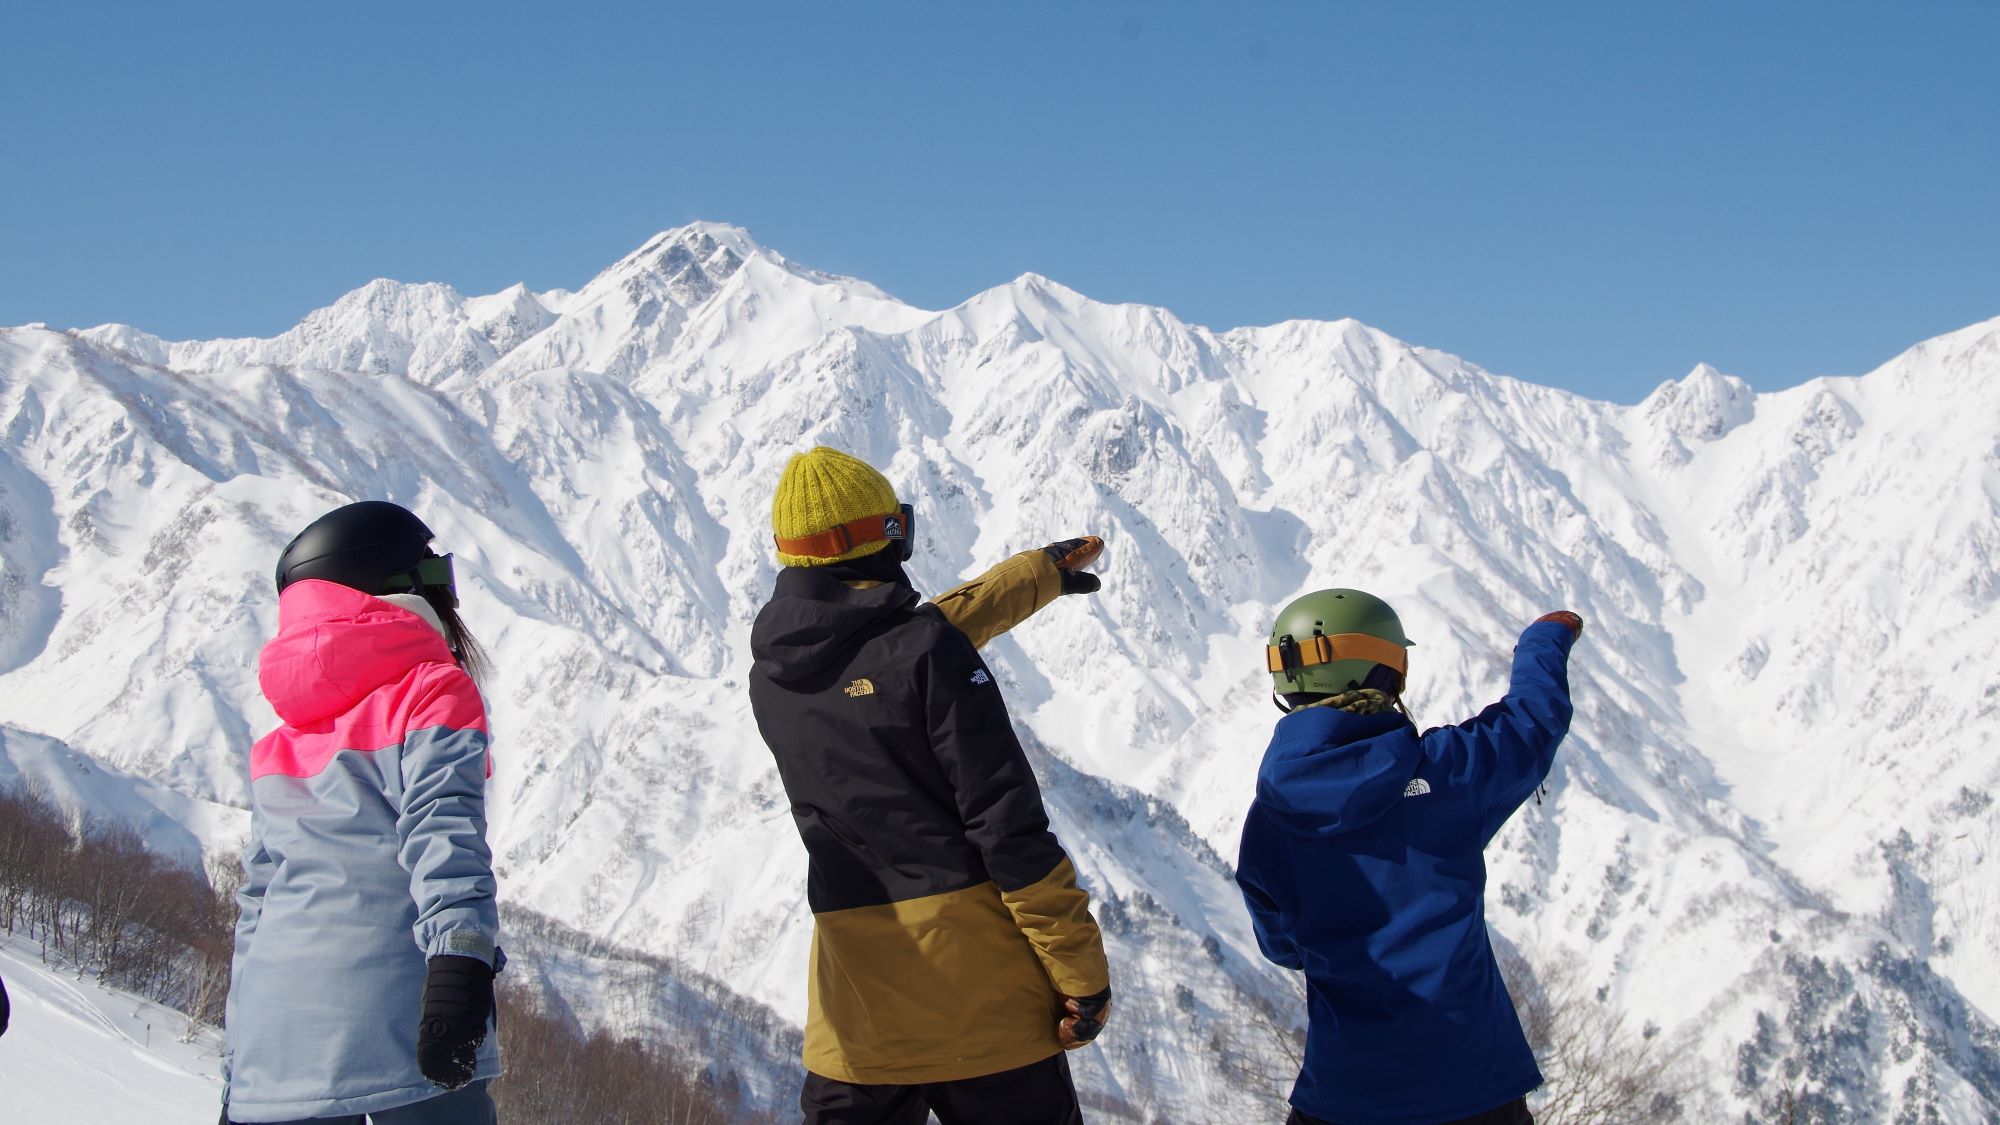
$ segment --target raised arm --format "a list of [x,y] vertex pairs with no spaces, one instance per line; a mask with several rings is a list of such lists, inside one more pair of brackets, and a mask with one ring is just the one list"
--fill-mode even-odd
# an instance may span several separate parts
[[1545,616],[1525,628],[1515,647],[1508,694],[1465,723],[1426,732],[1422,739],[1425,756],[1444,769],[1447,784],[1472,787],[1479,796],[1483,840],[1490,840],[1516,808],[1528,798],[1549,772],[1555,753],[1569,727],[1572,709],[1567,672],[1568,655],[1583,627],[1577,615],[1565,612]]
[[979,649],[1022,622],[1063,594],[1092,592],[1100,586],[1097,577],[1084,569],[1102,550],[1102,540],[1088,535],[1017,554],[980,575],[939,595],[932,604]]

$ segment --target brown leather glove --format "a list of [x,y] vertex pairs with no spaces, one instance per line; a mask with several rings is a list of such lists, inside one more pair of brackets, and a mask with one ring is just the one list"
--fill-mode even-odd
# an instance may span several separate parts
[[1043,549],[1053,560],[1061,575],[1061,594],[1092,593],[1101,588],[1100,577],[1081,568],[1093,562],[1103,550],[1103,540],[1095,536],[1084,536],[1048,544]]
[[1537,619],[1535,623],[1548,622],[1557,622],[1569,628],[1572,632],[1574,638],[1579,640],[1584,630],[1584,621],[1578,614],[1565,610],[1549,613]]
[[1108,987],[1099,993],[1083,998],[1065,997],[1063,1008],[1071,1014],[1058,1023],[1058,1040],[1064,1050],[1075,1050],[1084,1047],[1097,1037],[1109,1017],[1111,1005],[1111,991]]

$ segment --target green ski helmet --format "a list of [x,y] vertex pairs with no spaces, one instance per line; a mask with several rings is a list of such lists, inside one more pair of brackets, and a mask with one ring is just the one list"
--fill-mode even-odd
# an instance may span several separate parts
[[1363,686],[1377,665],[1385,665],[1397,674],[1396,695],[1408,668],[1407,650],[1411,645],[1393,608],[1379,598],[1359,590],[1338,588],[1310,592],[1290,602],[1278,615],[1267,646],[1267,666],[1273,677],[1273,691],[1279,698],[1296,693],[1332,695]]

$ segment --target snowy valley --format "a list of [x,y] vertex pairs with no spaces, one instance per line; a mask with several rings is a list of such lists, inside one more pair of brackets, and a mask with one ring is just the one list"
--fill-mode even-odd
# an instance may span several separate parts
[[1539,966],[1571,965],[1597,997],[1680,1060],[1687,1120],[1769,1120],[1787,1099],[1813,1121],[1971,1122],[2000,1118],[2000,615],[2000,318],[1920,344],[1872,373],[1763,394],[1706,366],[1624,407],[1505,377],[1348,320],[1211,331],[1147,306],[1102,304],[1033,274],[938,312],[791,262],[735,228],[703,223],[661,234],[577,290],[465,297],[442,285],[371,282],[275,338],[171,343],[126,326],[0,329],[0,784],[21,774],[183,856],[241,845],[247,747],[276,721],[257,690],[255,653],[277,624],[271,568],[283,543],[320,512],[354,498],[390,498],[422,514],[456,556],[468,619],[495,656],[493,836],[505,897],[523,919],[520,969],[587,1000],[586,1018],[689,1042],[763,1106],[790,1100],[810,930],[802,850],[744,693],[749,622],[772,586],[768,496],[789,453],[824,442],[880,465],[920,514],[919,587],[933,593],[1013,552],[1079,533],[1105,537],[1101,594],[1061,600],[988,650],[1109,940],[1121,1008],[1100,1047],[1073,1057],[1088,1105],[1104,1121],[1280,1120],[1301,1006],[1294,980],[1259,957],[1229,871],[1272,720],[1260,648],[1275,610],[1310,587],[1356,585],[1391,600],[1414,638],[1410,699],[1421,723],[1457,722],[1500,694],[1515,634],[1540,612],[1567,606],[1590,622],[1574,666],[1578,714],[1544,799],[1523,808],[1490,851],[1489,919],[1503,943]]

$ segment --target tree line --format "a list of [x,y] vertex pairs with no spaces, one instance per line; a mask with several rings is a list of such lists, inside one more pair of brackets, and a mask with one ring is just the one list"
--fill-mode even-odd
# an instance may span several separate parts
[[148,851],[142,839],[128,826],[93,822],[68,812],[30,784],[0,790],[0,928],[39,941],[45,963],[95,973],[103,982],[186,1013],[185,1042],[204,1025],[221,1025],[228,985],[235,916],[234,890],[241,878],[216,880]]

